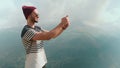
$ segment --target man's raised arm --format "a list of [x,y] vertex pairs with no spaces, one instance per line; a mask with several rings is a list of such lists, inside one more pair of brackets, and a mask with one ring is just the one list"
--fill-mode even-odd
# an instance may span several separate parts
[[61,20],[61,23],[53,29],[50,31],[41,32],[37,32],[33,38],[31,39],[34,40],[51,40],[49,39],[55,38],[60,35],[63,31],[64,30],[70,25],[70,23],[67,15],[65,18],[64,16]]

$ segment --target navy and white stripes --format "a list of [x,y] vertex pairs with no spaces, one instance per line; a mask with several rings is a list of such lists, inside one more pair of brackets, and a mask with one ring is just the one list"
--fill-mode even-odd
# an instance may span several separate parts
[[42,31],[40,27],[36,26],[35,27],[34,29],[27,25],[23,28],[21,35],[22,41],[25,48],[27,54],[32,53],[38,53],[39,49],[42,48],[43,48],[43,41],[39,40],[41,41],[36,41],[38,40],[34,41],[32,39],[36,32]]

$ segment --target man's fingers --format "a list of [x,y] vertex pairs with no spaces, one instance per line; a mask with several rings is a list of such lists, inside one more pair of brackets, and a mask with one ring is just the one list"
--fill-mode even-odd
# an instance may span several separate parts
[[62,18],[62,22],[67,23],[65,24],[69,23],[69,19],[67,14],[66,16]]

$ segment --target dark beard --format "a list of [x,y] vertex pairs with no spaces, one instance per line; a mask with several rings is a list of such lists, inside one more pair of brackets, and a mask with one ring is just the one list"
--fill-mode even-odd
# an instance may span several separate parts
[[38,23],[38,21],[33,21],[36,23]]
[[34,19],[31,19],[31,21],[35,22],[33,23],[37,23],[39,22]]

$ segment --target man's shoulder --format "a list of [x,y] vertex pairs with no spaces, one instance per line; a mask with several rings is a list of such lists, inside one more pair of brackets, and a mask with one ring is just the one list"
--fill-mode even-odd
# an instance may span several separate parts
[[39,32],[40,30],[41,32],[41,27],[39,26],[35,26],[35,30]]
[[31,29],[29,26],[25,25],[22,30],[21,35],[22,38],[26,32]]
[[40,29],[41,29],[41,27],[36,25],[35,28]]

